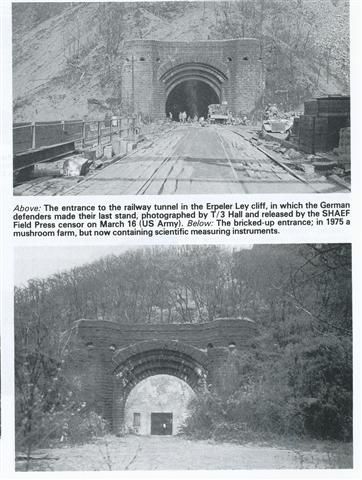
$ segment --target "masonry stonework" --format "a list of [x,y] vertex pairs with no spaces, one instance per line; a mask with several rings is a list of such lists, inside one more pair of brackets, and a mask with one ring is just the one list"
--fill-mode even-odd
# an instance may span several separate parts
[[171,375],[183,380],[196,392],[202,391],[216,385],[217,372],[230,360],[231,351],[247,349],[256,333],[255,323],[248,318],[222,318],[203,324],[170,324],[166,325],[140,324],[122,324],[108,321],[80,320],[75,323],[72,329],[72,341],[68,350],[68,364],[71,370],[75,352],[78,364],[74,367],[83,373],[83,389],[88,402],[96,411],[110,422],[115,433],[122,433],[124,425],[124,409],[127,398],[132,389],[142,380],[154,375],[163,374]]
[[261,55],[260,42],[256,39],[231,39],[233,40],[189,42],[174,42],[147,40],[135,40],[126,42],[122,71],[122,103],[136,114],[148,115],[154,118],[164,118],[166,114],[166,103],[168,96],[177,85],[188,80],[198,81],[210,86],[216,94],[220,102],[226,101],[233,112],[250,115],[261,107],[265,83]]

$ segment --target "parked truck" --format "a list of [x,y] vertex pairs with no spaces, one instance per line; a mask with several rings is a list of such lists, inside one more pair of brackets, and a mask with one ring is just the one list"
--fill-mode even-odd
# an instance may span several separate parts
[[224,104],[212,104],[208,106],[208,119],[210,123],[220,123],[225,124],[228,122],[230,115],[229,109],[227,103],[222,103]]

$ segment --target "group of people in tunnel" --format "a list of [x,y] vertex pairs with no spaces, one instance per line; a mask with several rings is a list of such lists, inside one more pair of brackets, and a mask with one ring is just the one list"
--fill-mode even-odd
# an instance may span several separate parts
[[188,116],[186,111],[180,111],[176,116],[175,120],[173,114],[170,110],[168,116],[170,121],[177,120],[177,118],[180,123],[191,123],[200,122],[204,121],[204,117],[198,117],[196,113],[192,118],[189,114]]
[[165,113],[170,120],[182,123],[191,123],[199,121],[200,117],[207,118],[208,110],[208,106],[211,104],[219,103],[220,99],[214,90],[209,85],[204,82],[196,80],[186,80],[174,86],[167,95]]
[[178,116],[180,123],[186,123],[187,118],[187,114],[186,111],[180,112],[182,111],[180,111]]

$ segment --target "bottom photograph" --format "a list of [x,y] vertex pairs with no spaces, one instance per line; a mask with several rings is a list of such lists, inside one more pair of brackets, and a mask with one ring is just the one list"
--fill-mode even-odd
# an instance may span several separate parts
[[352,333],[351,244],[276,244],[266,245],[136,247],[132,246],[15,248],[15,387],[16,471],[61,471],[275,469],[353,469]]

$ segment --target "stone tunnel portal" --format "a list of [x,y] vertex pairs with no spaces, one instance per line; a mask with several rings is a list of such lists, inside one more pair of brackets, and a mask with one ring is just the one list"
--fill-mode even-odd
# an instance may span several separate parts
[[178,433],[190,413],[189,405],[191,400],[196,399],[196,393],[185,381],[170,375],[161,374],[152,376],[139,382],[131,391],[126,401],[125,408],[125,433],[136,433],[140,435],[173,435]]
[[208,104],[226,102],[234,112],[248,115],[261,108],[265,83],[260,41],[256,39],[236,38],[238,39],[188,42],[135,39],[124,42],[120,97],[126,108],[137,114],[149,116],[154,119],[162,119],[171,112],[174,119],[178,119],[178,110],[183,110],[191,117],[195,115],[206,116]]
[[[130,324],[98,320],[81,319],[75,322],[72,328],[72,335],[67,350],[70,371],[89,372],[82,379],[82,390],[92,408],[112,425],[113,432],[117,434],[124,432],[125,405],[132,390],[145,379],[159,375],[168,375],[179,379],[184,382],[197,394],[212,386],[217,392],[218,386],[218,373],[234,350],[248,348],[251,340],[256,335],[256,324],[248,318],[219,318],[210,322],[195,324]],[[76,360],[72,357],[76,351]]]
[[187,117],[194,118],[195,116],[199,117],[203,116],[206,120],[208,112],[208,105],[220,103],[220,96],[210,85],[203,81],[197,80],[187,80],[178,84],[169,92],[166,103],[166,115],[168,116],[171,111],[173,120],[179,121],[179,113],[186,111]]
[[140,343],[121,350],[115,354],[113,361],[117,366],[114,371],[114,389],[113,418],[112,420],[114,433],[119,433],[124,431],[125,423],[125,408],[127,400],[131,392],[139,383],[148,378],[159,375],[168,375],[184,381],[195,393],[206,389],[207,365],[207,358],[205,353],[195,348],[176,341],[166,343],[153,340]]

